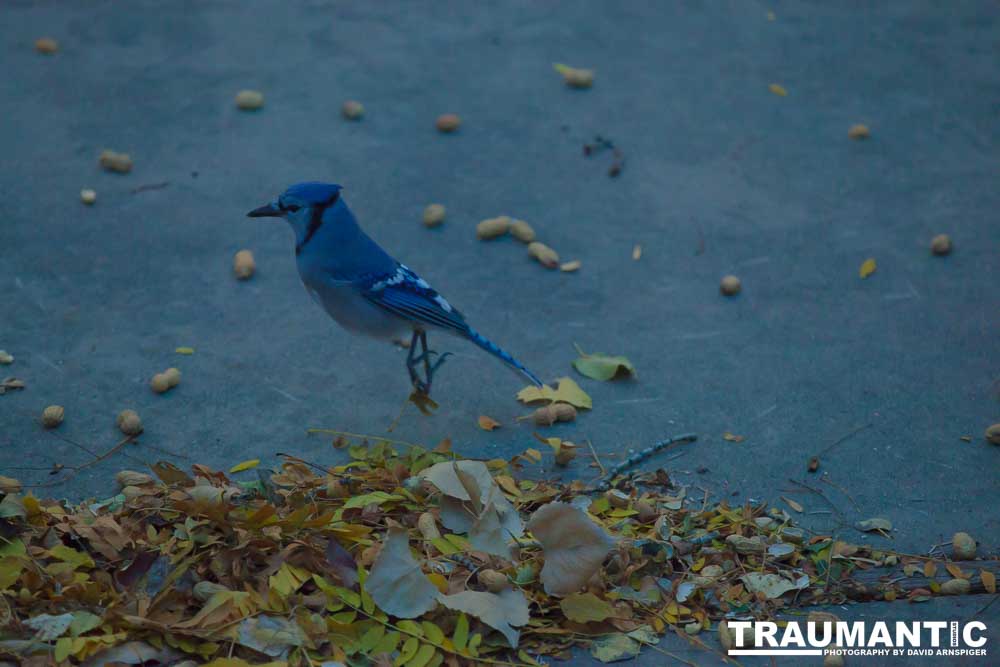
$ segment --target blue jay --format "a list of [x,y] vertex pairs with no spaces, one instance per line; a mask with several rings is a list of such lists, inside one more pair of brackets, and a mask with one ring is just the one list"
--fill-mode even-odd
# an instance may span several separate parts
[[[249,212],[248,217],[282,217],[290,223],[296,238],[295,253],[299,275],[311,297],[336,321],[348,331],[390,341],[411,337],[406,363],[412,385],[418,393],[429,396],[433,375],[447,357],[447,352],[431,364],[432,350],[428,350],[426,336],[429,330],[443,331],[467,339],[521,373],[537,386],[543,386],[538,377],[510,355],[468,325],[463,315],[427,283],[407,267],[394,259],[361,230],[354,216],[341,196],[341,185],[316,182],[306,182],[291,186],[274,201]],[[420,378],[416,369],[423,364],[424,378]],[[418,341],[423,349],[416,355]]]

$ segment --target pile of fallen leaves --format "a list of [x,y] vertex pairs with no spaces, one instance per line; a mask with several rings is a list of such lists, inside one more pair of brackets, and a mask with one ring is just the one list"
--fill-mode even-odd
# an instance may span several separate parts
[[[266,471],[254,461],[236,466],[227,474],[195,464],[190,475],[167,462],[152,466],[153,475],[125,470],[117,476],[122,492],[106,501],[76,507],[8,490],[0,503],[0,651],[24,663],[160,664],[191,660],[223,666],[266,663],[380,665],[538,664],[542,656],[568,657],[570,648],[584,647],[601,661],[624,660],[646,647],[659,652],[659,636],[671,631],[713,652],[698,634],[714,629],[722,618],[771,618],[784,606],[844,601],[853,571],[883,564],[897,557],[820,536],[806,537],[782,511],[752,504],[736,507],[688,498],[664,470],[607,480],[597,487],[517,478],[519,469],[541,457],[535,449],[509,460],[462,460],[446,441],[433,450],[393,441],[344,443],[352,461],[330,469],[288,456],[278,471]],[[251,482],[233,481],[236,475],[257,477]]]

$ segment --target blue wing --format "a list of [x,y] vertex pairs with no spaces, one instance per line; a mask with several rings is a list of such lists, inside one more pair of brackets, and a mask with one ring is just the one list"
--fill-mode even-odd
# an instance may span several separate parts
[[427,283],[401,263],[393,274],[368,275],[358,283],[362,293],[370,302],[420,327],[429,325],[456,333],[463,336],[521,373],[537,386],[542,386],[540,379],[508,353],[470,327],[466,322],[463,315],[453,307]]
[[361,286],[363,295],[374,304],[404,319],[409,320],[418,325],[428,325],[449,330],[467,336],[470,330],[462,314],[448,303],[441,295],[422,279],[401,263],[394,273],[375,276],[366,276]]

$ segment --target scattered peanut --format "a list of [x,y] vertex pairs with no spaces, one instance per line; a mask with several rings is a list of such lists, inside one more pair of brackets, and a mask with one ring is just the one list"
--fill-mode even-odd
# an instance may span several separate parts
[[237,107],[242,110],[257,110],[263,107],[264,101],[264,96],[260,91],[252,90],[240,90],[235,97],[235,102]]
[[578,445],[568,441],[562,441],[560,444],[558,449],[555,453],[555,461],[557,465],[564,466],[568,465],[573,460],[577,457]]
[[115,478],[117,483],[122,487],[134,486],[137,487],[154,483],[153,477],[145,473],[128,470],[122,470],[116,474]]
[[934,255],[942,256],[947,255],[951,252],[952,244],[949,236],[945,234],[939,234],[932,239],[931,244],[931,250]]
[[977,545],[976,541],[966,532],[958,532],[954,534],[952,542],[954,560],[971,560],[975,558]]
[[576,88],[589,88],[593,85],[595,70],[570,67],[566,65],[556,64],[555,68],[563,77],[566,85]]
[[867,125],[861,124],[856,124],[849,127],[848,134],[849,138],[856,140],[862,140],[870,137],[870,131]]
[[611,506],[618,509],[622,509],[628,507],[630,500],[629,495],[618,489],[613,489],[606,492],[606,496]]
[[[832,613],[821,611],[810,611],[807,617],[807,623],[816,624],[815,630],[817,637],[824,638],[826,635],[835,633],[836,627],[836,623],[840,621],[839,617]],[[824,623],[830,623],[828,634],[826,624]]]
[[141,419],[135,411],[127,409],[119,413],[116,419],[116,423],[119,428],[125,435],[132,436],[138,435],[143,431],[143,427]]
[[509,230],[511,235],[523,243],[530,243],[536,239],[536,234],[533,228],[524,220],[515,219],[511,221]]
[[[727,651],[733,648],[752,648],[754,645],[754,632],[752,627],[738,629],[729,626],[729,621],[721,621],[718,625],[718,632],[720,643]],[[742,634],[742,641],[739,645],[736,640],[737,633]]]
[[80,192],[80,196],[81,202],[87,205],[92,205],[96,202],[97,194],[95,190],[89,189],[82,189]]
[[984,435],[987,440],[992,444],[996,445],[1000,445],[1000,423],[998,423],[990,426],[985,430]]
[[536,241],[529,244],[528,249],[529,255],[535,259],[545,267],[551,269],[557,268],[559,264],[559,256],[554,250],[541,242]]
[[738,277],[731,275],[725,275],[720,282],[720,292],[726,296],[732,296],[738,294],[741,290],[741,282]]
[[532,418],[535,424],[541,426],[549,426],[556,422],[567,422],[575,420],[577,415],[576,409],[571,405],[564,403],[555,403],[536,409],[532,414]]
[[65,412],[63,407],[58,405],[50,405],[43,410],[42,417],[42,423],[45,428],[50,429],[58,427],[63,421]]
[[943,595],[965,595],[969,593],[971,589],[971,584],[969,580],[961,578],[955,578],[942,583],[940,587],[940,593]]
[[250,250],[244,249],[237,252],[234,257],[233,264],[233,269],[236,277],[240,280],[247,280],[252,277],[255,271],[255,263],[253,255]]
[[150,382],[150,387],[153,392],[160,394],[164,393],[170,389],[170,385],[169,380],[164,373],[158,373],[153,376]]
[[440,531],[437,527],[434,515],[429,512],[424,512],[419,517],[417,523],[418,528],[424,539],[430,541],[441,537]]
[[427,206],[423,213],[423,223],[426,227],[431,228],[439,226],[444,222],[446,210],[444,206],[440,204],[435,203]]
[[456,131],[461,124],[461,120],[458,115],[449,113],[450,114],[444,114],[438,117],[435,124],[437,129],[441,132],[446,133],[450,133]]
[[572,260],[572,261],[564,263],[559,266],[560,270],[564,272],[574,272],[578,270],[582,266],[582,262],[579,260]]
[[344,117],[349,120],[360,120],[364,114],[364,107],[360,102],[353,100],[349,100],[344,102],[341,110]]
[[659,516],[656,510],[652,505],[645,501],[641,501],[634,502],[634,508],[638,513],[636,517],[640,523],[649,523],[655,520]]
[[22,489],[22,483],[17,479],[0,475],[0,492],[7,494],[19,493]]
[[172,388],[176,386],[180,383],[181,376],[181,372],[175,367],[170,367],[162,374],[166,376],[170,387]]
[[[823,667],[844,667],[845,663],[844,655],[839,653],[827,653],[823,659]],[[834,646],[829,647],[834,650],[839,647]]]
[[498,593],[509,587],[510,583],[507,576],[495,570],[489,569],[482,569],[477,574],[478,581],[489,591],[493,593]]
[[483,220],[476,226],[476,234],[478,239],[485,240],[496,238],[504,235],[509,231],[511,220],[508,216],[500,216]]
[[133,165],[132,160],[129,154],[120,153],[110,150],[103,150],[99,157],[99,164],[104,170],[122,173],[127,173],[131,171]]
[[56,40],[48,37],[43,37],[36,40],[34,46],[36,51],[43,54],[50,55],[56,53],[58,50],[58,44]]

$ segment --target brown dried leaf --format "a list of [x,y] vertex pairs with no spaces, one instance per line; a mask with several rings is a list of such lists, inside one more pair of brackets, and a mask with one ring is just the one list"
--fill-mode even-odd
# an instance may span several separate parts
[[580,590],[600,567],[614,543],[613,539],[578,507],[562,502],[552,502],[536,510],[526,527],[542,545],[545,561],[540,577],[546,592],[551,595],[566,595]]

